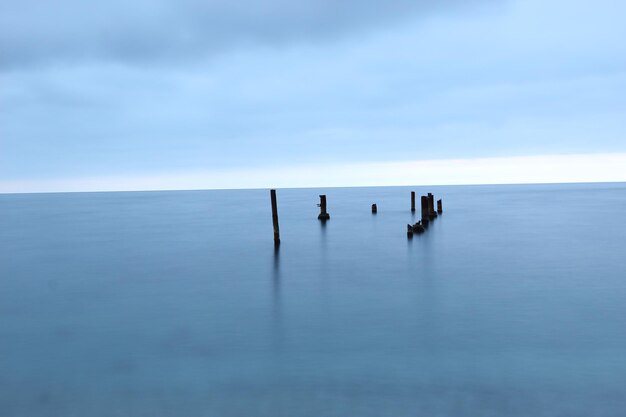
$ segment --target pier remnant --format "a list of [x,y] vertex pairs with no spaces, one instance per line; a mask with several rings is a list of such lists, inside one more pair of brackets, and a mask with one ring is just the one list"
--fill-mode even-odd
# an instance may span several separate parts
[[429,193],[428,194],[429,216],[430,219],[433,219],[437,217],[437,213],[434,208],[434,198],[433,194]]
[[318,219],[321,220],[329,220],[330,216],[327,210],[326,195],[320,195],[320,205],[319,203],[320,210],[320,214],[318,215]]
[[411,212],[415,212],[415,192],[413,191],[411,191]]
[[412,225],[411,224],[407,224],[407,237],[411,239],[414,233],[419,234],[423,233],[425,230],[424,226],[421,223],[421,221],[418,221],[418,222]]
[[270,191],[271,196],[272,216],[274,236],[274,243],[276,247],[280,245],[280,238],[278,218],[277,207],[276,190],[272,189]]
[[421,196],[421,220],[424,227],[427,227],[429,222],[429,201],[427,196]]
[[372,204],[371,209],[372,214],[376,214],[377,212],[377,204]]
[[437,201],[437,213],[440,214],[441,214],[443,210],[442,207],[442,200],[440,199],[438,200]]

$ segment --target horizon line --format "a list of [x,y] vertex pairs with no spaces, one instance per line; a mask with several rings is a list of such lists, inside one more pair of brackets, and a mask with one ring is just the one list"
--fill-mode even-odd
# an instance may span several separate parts
[[411,184],[389,185],[357,185],[335,186],[274,187],[213,188],[181,188],[147,189],[125,190],[98,190],[76,191],[28,191],[4,192],[0,191],[0,195],[17,195],[40,194],[77,194],[82,193],[86,194],[93,193],[139,193],[162,192],[185,192],[208,191],[234,191],[283,190],[332,189],[361,188],[395,188],[418,187],[471,187],[494,186],[511,186],[554,185],[573,185],[596,184],[626,184],[626,180],[622,181],[588,181],[566,182],[539,182],[517,183],[495,183],[441,184]]
[[617,183],[626,182],[626,153],[619,153],[517,156],[480,158],[392,161],[337,164],[313,164],[293,166],[211,170],[195,170],[128,175],[95,176],[54,179],[0,181],[0,194],[23,194],[89,192],[125,192],[227,190],[288,189],[376,187],[513,185],[597,183]]

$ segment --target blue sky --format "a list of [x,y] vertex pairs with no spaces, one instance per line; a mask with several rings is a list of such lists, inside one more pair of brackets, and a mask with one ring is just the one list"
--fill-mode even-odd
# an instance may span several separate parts
[[[80,0],[61,0],[57,2],[0,0],[0,192],[122,189],[203,188],[338,185],[401,185],[409,181],[428,183],[473,183],[626,180],[626,116],[626,3],[619,1],[506,0],[446,1],[402,1],[242,0],[235,2],[180,0],[87,2]],[[364,174],[374,169],[385,169],[385,182]],[[473,166],[482,173],[470,181],[465,173]],[[507,177],[501,168],[508,165],[520,171]],[[433,177],[426,168],[436,166],[440,175]],[[587,163],[587,177],[576,167]],[[524,177],[530,171],[545,173]]]

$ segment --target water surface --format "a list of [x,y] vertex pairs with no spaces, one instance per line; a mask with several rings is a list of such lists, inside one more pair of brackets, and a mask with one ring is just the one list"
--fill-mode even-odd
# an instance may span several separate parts
[[[182,416],[187,417],[402,416],[623,416],[626,405],[626,184],[548,185],[277,190],[282,246],[274,251],[268,190],[0,195],[0,414],[4,417],[49,417]],[[409,191],[443,198],[444,212],[423,235],[406,240],[406,224],[417,219],[410,212]],[[319,193],[327,194],[331,220],[324,225],[316,220]],[[378,203],[378,215],[370,214],[370,204]]]

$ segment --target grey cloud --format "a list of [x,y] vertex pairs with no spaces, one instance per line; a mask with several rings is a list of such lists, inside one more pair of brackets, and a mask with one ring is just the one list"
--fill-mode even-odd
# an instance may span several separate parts
[[0,0],[0,67],[5,68],[31,64],[72,62],[97,59],[127,62],[149,62],[161,59],[203,57],[240,44],[281,44],[294,41],[326,39],[348,33],[386,25],[406,19],[416,18],[437,11],[457,10],[478,2],[495,2],[499,0],[392,0],[383,1],[365,0],[273,0],[208,1],[188,0],[145,0],[96,2],[80,0],[51,1],[47,0]]

